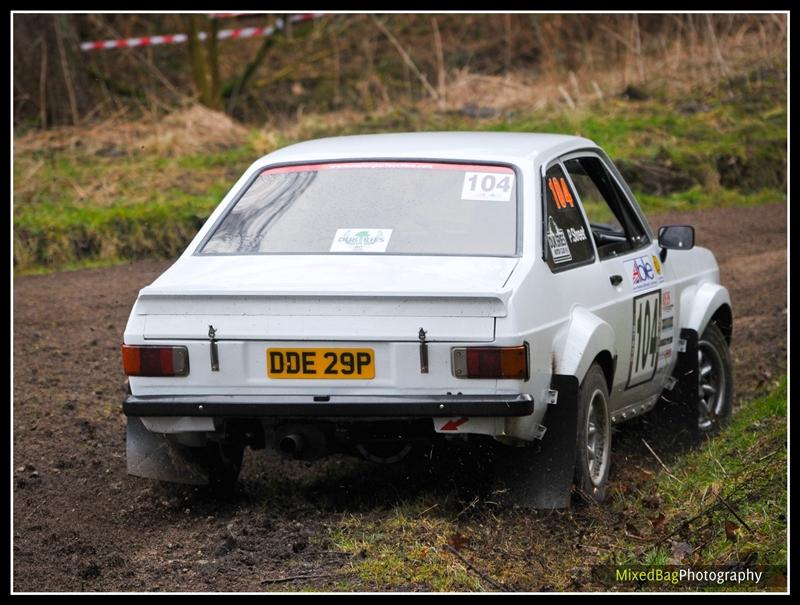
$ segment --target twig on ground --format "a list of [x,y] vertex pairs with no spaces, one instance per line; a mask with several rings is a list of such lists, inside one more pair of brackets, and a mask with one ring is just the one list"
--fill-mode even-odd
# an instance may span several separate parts
[[439,506],[438,503],[436,503],[419,513],[420,516],[438,507]]
[[627,531],[625,531],[625,536],[641,542],[650,542],[650,539],[639,536],[634,535]]
[[[691,518],[682,522],[670,533],[659,539],[653,546],[658,546],[698,519],[716,509],[721,504],[725,505],[740,521],[748,530],[750,529],[729,506],[726,500],[717,496],[718,499]],[[730,498],[739,491],[740,488],[746,485],[751,485],[751,480],[757,476],[768,465],[762,464],[744,475],[727,494],[726,498]],[[764,457],[764,459],[768,458],[772,453]]]
[[756,462],[760,462],[769,458],[778,453],[779,450],[775,450],[758,459]]
[[443,547],[459,558],[467,567],[478,575],[482,579],[496,588],[503,591],[513,590],[495,581],[471,563],[457,550],[448,544]]
[[721,496],[717,493],[716,497],[734,516],[748,531],[752,532],[752,530],[742,518],[738,514],[732,506]]
[[479,497],[475,497],[472,501],[457,514],[455,518],[457,519],[469,509],[474,507],[477,502],[479,501]]
[[666,471],[667,475],[682,485],[684,482],[677,478],[649,445],[643,437],[642,441],[646,447],[662,467]]
[[672,532],[664,536],[654,543],[655,548],[680,532],[684,528],[689,526],[693,522],[718,507],[719,502],[715,502],[704,509],[699,513],[693,517],[680,523]]
[[260,581],[261,584],[272,584],[296,581],[299,580],[315,579],[329,577],[333,574],[310,574],[308,575],[303,575],[289,576],[278,578],[267,578]]

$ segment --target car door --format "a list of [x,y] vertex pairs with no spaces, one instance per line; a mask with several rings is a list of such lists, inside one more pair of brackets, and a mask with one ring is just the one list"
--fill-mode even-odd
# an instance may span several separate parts
[[577,195],[560,159],[556,158],[543,168],[543,200],[542,229],[543,257],[552,273],[552,288],[548,288],[546,294],[549,307],[554,310],[554,315],[562,319],[564,328],[568,325],[576,306],[586,309],[613,326],[620,322],[615,289],[610,283],[604,268],[597,261],[597,254],[587,219],[580,206]]
[[561,157],[565,170],[576,193],[578,202],[587,218],[600,265],[609,282],[614,284],[615,307],[607,312],[617,334],[618,356],[611,408],[617,410],[657,397],[660,393],[674,358],[677,339],[672,337],[672,324],[678,325],[674,313],[672,282],[659,256],[660,250],[643,217],[616,170],[612,170],[608,159],[593,151],[582,151]]

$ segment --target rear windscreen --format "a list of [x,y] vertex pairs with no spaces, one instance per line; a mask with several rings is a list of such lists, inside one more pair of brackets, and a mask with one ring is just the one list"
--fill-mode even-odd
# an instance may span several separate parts
[[517,255],[517,185],[515,172],[507,166],[413,162],[348,162],[280,167],[266,170],[259,174],[232,208],[216,226],[200,249],[202,254],[329,254],[345,253],[512,256]]

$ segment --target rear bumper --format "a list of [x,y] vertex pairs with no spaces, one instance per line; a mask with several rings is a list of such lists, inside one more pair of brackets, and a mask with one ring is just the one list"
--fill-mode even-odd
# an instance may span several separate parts
[[508,395],[454,395],[340,396],[320,397],[293,395],[248,396],[128,396],[123,403],[123,411],[128,416],[160,416],[245,417],[249,418],[268,417],[369,418],[427,418],[461,416],[476,417],[509,417],[530,415],[534,408],[533,397],[528,394]]

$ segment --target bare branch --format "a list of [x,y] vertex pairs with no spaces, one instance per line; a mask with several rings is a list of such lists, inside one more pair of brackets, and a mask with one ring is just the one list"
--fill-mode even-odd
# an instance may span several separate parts
[[409,55],[398,41],[377,17],[371,15],[372,19],[378,28],[387,38],[397,50],[404,62],[415,74],[434,100],[439,100],[439,95],[428,81],[426,76],[420,71]]

